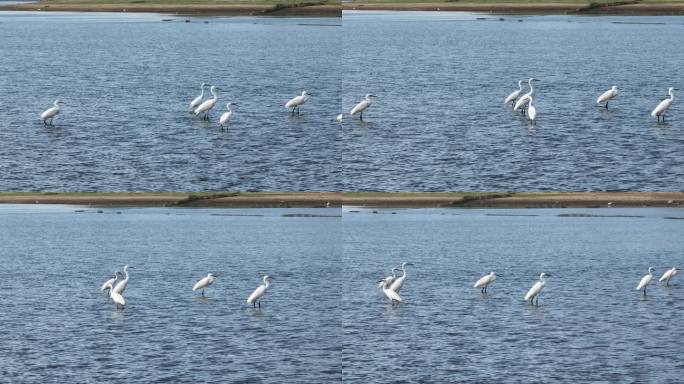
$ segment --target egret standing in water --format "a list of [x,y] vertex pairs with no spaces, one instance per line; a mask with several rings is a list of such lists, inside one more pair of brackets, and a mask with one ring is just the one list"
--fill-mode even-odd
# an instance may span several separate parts
[[487,291],[488,286],[493,283],[496,279],[497,277],[496,273],[492,271],[489,274],[482,277],[477,281],[473,287],[476,288],[481,288],[481,293],[486,293]]
[[387,287],[388,285],[387,281],[383,279],[384,280],[380,280],[380,287],[385,295],[390,301],[393,307],[396,303],[402,302],[402,299],[397,292]]
[[116,305],[117,309],[125,307],[126,303],[124,298],[121,294],[117,292],[111,291],[110,293],[110,297],[112,300]]
[[396,270],[399,268],[392,268],[391,273],[392,271],[392,275],[390,276],[388,276],[381,280],[382,281],[378,284],[378,288],[382,288],[382,282],[386,282],[388,284],[386,285],[391,285],[394,281],[396,278]]
[[618,90],[617,86],[613,85],[612,88],[603,93],[598,97],[596,103],[601,105],[604,101],[605,103],[605,109],[608,109],[608,101],[612,99],[618,95]]
[[54,106],[41,113],[40,118],[44,126],[50,125],[54,125],[53,122],[55,117],[60,113],[61,109],[61,105],[65,103],[58,99],[54,101]]
[[194,110],[194,115],[198,116],[202,113],[204,113],[203,120],[209,120],[208,112],[215,106],[218,100],[218,92],[219,88],[215,86],[211,86],[210,91],[213,97],[203,102]]
[[350,115],[360,114],[360,120],[363,120],[363,112],[371,106],[373,99],[377,97],[377,96],[371,94],[367,94],[364,99],[364,100],[360,102],[350,111]]
[[522,84],[523,80],[518,80],[518,85],[519,89],[515,91],[508,95],[505,99],[504,104],[513,103],[519,97],[522,92]]
[[405,262],[401,264],[400,268],[402,272],[402,276],[399,277],[395,279],[393,283],[390,285],[390,289],[398,293],[402,288],[404,284],[405,280],[407,276],[406,272],[406,266],[412,265],[414,264],[410,263]]
[[660,116],[662,116],[662,121],[665,122],[665,114],[672,104],[674,100],[674,91],[677,89],[670,87],[668,91],[669,98],[665,99],[659,103],[657,107],[651,112],[651,117],[657,117],[658,121],[660,121]]
[[201,94],[191,101],[190,106],[190,111],[188,112],[192,113],[195,108],[201,104],[204,98],[205,88],[205,87],[209,85],[206,83],[202,83],[201,86]]
[[222,128],[229,123],[230,120],[233,114],[233,106],[238,105],[230,102],[226,104],[227,112],[223,113],[220,118],[219,123],[220,127]]
[[112,289],[118,278],[118,271],[115,271],[114,273],[114,277],[106,281],[101,287],[101,291],[110,290]]
[[528,110],[527,114],[529,119],[532,124],[536,124],[536,120],[537,114],[536,108],[533,105],[533,98],[531,97],[530,96],[528,106]]
[[530,78],[528,81],[529,88],[530,88],[529,92],[528,92],[518,99],[513,109],[515,111],[522,108],[521,113],[524,114],[525,112],[525,107],[526,105],[529,101],[532,96],[534,96],[535,91],[533,83],[534,82],[539,80],[534,78]]
[[263,283],[258,287],[255,290],[248,298],[247,301],[248,304],[253,304],[253,307],[257,307],[257,302],[260,309],[260,303],[261,299],[265,294],[268,288],[270,287],[272,278],[267,275],[263,277]]
[[539,281],[534,284],[530,289],[525,296],[525,300],[530,302],[532,305],[534,300],[536,297],[536,304],[538,307],[538,298],[541,292],[544,288],[546,284],[546,277],[551,275],[542,272],[539,277]]
[[123,273],[125,277],[125,278],[116,284],[111,290],[112,293],[117,293],[122,295],[127,287],[127,286],[129,279],[128,271],[129,267],[130,266],[126,265],[123,268]]
[[205,288],[206,288],[213,284],[215,280],[215,276],[211,273],[207,273],[209,274],[205,277],[199,280],[193,287],[193,292],[199,289],[203,290],[201,292],[202,296],[204,296],[204,292]]
[[647,287],[650,283],[652,281],[654,268],[653,267],[649,267],[648,272],[648,274],[643,277],[640,281],[636,288],[636,290],[643,290],[643,293],[645,297],[646,295],[646,291]]
[[285,105],[286,108],[292,108],[292,114],[294,115],[296,109],[297,114],[301,113],[300,112],[300,107],[307,102],[312,94],[309,93],[305,90],[303,90],[300,96],[297,96],[289,100]]
[[669,286],[669,281],[678,273],[679,269],[680,268],[674,267],[665,272],[661,277],[659,280],[661,282],[666,281],[666,286]]

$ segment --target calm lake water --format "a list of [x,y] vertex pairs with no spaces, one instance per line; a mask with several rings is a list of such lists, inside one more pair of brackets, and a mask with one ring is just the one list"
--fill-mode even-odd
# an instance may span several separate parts
[[[681,319],[684,308],[684,292],[681,278],[668,288],[653,283],[646,298],[634,288],[650,266],[655,266],[657,277],[673,266],[684,266],[684,221],[665,217],[684,217],[682,209],[439,210],[379,210],[377,215],[368,210],[349,214],[349,207],[343,217],[343,379],[345,383],[444,383],[463,382],[586,383],[641,382],[658,383],[679,381],[684,372]],[[405,303],[393,309],[377,287],[377,280],[389,274],[390,268],[404,261],[413,262],[401,294]],[[543,271],[551,274],[537,307],[528,305],[522,298]],[[500,274],[486,296],[472,286],[477,279],[493,270]],[[570,214],[617,215],[612,217],[565,217]]]
[[[148,14],[0,13],[0,174],[0,190],[111,191],[290,190],[294,191],[337,190],[340,185],[340,161],[336,141],[338,125],[334,120],[341,103],[339,55],[334,48],[341,45],[340,18],[190,18]],[[197,96],[202,81],[223,87],[211,123],[201,122],[187,114],[189,102]],[[43,128],[37,116],[58,98],[66,102],[55,128]],[[305,88],[315,94],[298,116],[292,117],[283,105]],[[229,99],[238,103],[230,128],[220,131],[217,122]]]
[[[341,353],[339,307],[339,287],[340,217],[283,217],[288,214],[340,215],[340,209],[239,210],[235,209],[103,209],[99,215],[95,209],[47,206],[0,206],[0,258],[4,267],[0,270],[0,323],[4,329],[0,356],[0,381],[13,382],[240,382],[263,383],[300,382],[339,382],[341,378]],[[130,282],[125,293],[128,307],[118,312],[98,289],[114,270],[130,264]],[[253,309],[244,302],[266,272],[275,278],[260,310]],[[195,282],[211,271],[219,277],[202,300],[191,288]]]
[[[349,12],[343,14],[343,110],[348,112],[367,92],[379,96],[361,122],[346,120],[343,132],[344,190],[424,191],[441,190],[560,190],[573,191],[596,190],[680,190],[684,188],[684,108],[681,100],[675,101],[664,124],[656,124],[648,115],[665,96],[669,86],[684,89],[680,68],[684,60],[684,17],[582,17],[550,16],[530,17],[486,15],[467,13],[409,12]],[[518,79],[539,78],[534,104],[539,114],[536,128],[503,105],[503,99],[516,88]],[[621,93],[610,105],[609,112],[595,106],[596,97],[615,84]]]

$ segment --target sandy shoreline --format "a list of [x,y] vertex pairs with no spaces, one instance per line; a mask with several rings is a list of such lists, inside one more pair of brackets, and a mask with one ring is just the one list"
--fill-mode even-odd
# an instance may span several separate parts
[[466,208],[552,208],[645,207],[684,207],[684,192],[648,192],[644,193],[624,192],[537,193],[343,193],[322,193],[103,193],[0,193],[0,204],[62,204],[107,207],[184,207],[227,208],[282,208],[286,207],[311,208],[350,206],[411,208],[443,207]]
[[341,7],[337,4],[312,5],[306,6],[286,7],[269,4],[188,4],[179,5],[175,4],[166,5],[137,3],[119,4],[114,3],[108,4],[71,4],[55,3],[51,4],[39,3],[23,3],[19,4],[0,5],[0,11],[41,11],[64,12],[123,12],[156,13],[192,16],[287,16],[310,17],[341,17]]
[[388,11],[447,11],[470,12],[488,13],[500,15],[540,15],[563,14],[594,15],[634,15],[638,16],[657,15],[684,15],[684,3],[643,3],[608,6],[592,6],[588,4],[566,3],[473,3],[466,2],[446,3],[372,3],[355,2],[343,4],[343,10]]

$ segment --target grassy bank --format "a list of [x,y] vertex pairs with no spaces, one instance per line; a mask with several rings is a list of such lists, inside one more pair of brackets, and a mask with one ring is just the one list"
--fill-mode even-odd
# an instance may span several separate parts
[[671,1],[649,0],[557,0],[488,0],[470,1],[448,0],[444,1],[424,0],[356,0],[343,3],[343,10],[378,10],[417,11],[461,11],[503,14],[574,14],[617,15],[684,15],[684,1],[679,0]]
[[622,192],[539,193],[457,193],[453,192],[435,193],[364,193],[324,193],[288,192],[225,193],[0,193],[0,204],[63,204],[101,206],[177,207],[257,208],[274,207],[338,207],[342,205],[377,207],[438,207],[483,208],[549,208],[582,207],[684,207],[684,192],[650,192],[644,193]]
[[231,0],[44,0],[33,3],[29,3],[6,5],[0,5],[0,10],[33,11],[63,11],[86,12],[141,12],[164,13],[187,15],[227,16],[263,15],[274,16],[288,16],[337,17],[341,15],[340,2],[331,0],[251,0],[247,1]]

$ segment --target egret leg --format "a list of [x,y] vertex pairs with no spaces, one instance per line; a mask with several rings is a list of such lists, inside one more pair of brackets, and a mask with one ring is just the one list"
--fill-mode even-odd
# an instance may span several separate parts
[[538,306],[539,305],[538,302],[539,295],[536,296],[536,301],[535,305]]
[[256,301],[253,302],[253,307],[256,308]]
[[260,299],[258,302],[258,306],[260,309]]
[[671,279],[667,279],[666,282],[666,286],[669,287],[669,280]]
[[360,120],[363,120],[363,112],[361,112],[360,115]]
[[293,107],[292,110],[291,114],[294,115],[295,111],[295,107]]
[[644,296],[646,296],[646,288],[645,286],[643,292]]
[[202,295],[203,297],[204,295],[204,288],[201,293]]
[[608,102],[606,102],[605,108],[608,109]]

